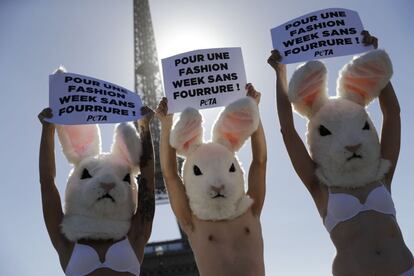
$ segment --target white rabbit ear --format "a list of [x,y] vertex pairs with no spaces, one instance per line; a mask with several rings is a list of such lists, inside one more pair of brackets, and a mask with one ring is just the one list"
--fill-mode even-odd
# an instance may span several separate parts
[[288,95],[289,100],[293,105],[295,110],[301,115],[309,118],[319,110],[322,105],[328,100],[326,86],[327,71],[325,65],[319,61],[310,61],[297,68],[292,77],[289,84]]
[[259,111],[256,102],[250,97],[245,97],[230,104],[222,111],[214,125],[213,130],[213,141],[221,144],[225,146],[230,150],[235,152],[241,148],[244,143],[258,127],[259,123]]
[[63,152],[70,163],[74,164],[78,163],[86,157],[95,156],[99,154],[101,149],[101,141],[99,127],[96,125],[91,124],[87,125],[57,125],[57,131],[58,135],[62,148]]
[[134,125],[130,123],[121,123],[116,126],[113,143],[111,147],[112,154],[118,156],[128,164],[133,167],[138,167],[140,163],[140,159],[142,154],[142,143],[140,138]]
[[374,50],[355,58],[350,62],[344,66],[339,75],[337,82],[337,95],[344,98],[355,102],[363,106],[368,105],[374,98],[378,97],[381,91],[388,83],[393,73],[392,64],[388,54],[383,50]]
[[170,137],[170,143],[173,148],[175,148],[178,154],[183,156],[187,156],[199,146],[203,141],[203,136],[202,117],[200,113],[196,109],[192,108],[186,108],[181,114],[179,119],[172,129]]

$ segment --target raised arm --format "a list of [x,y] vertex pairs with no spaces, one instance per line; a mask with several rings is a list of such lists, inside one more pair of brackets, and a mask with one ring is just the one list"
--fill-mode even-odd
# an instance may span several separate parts
[[[134,123],[140,135],[143,152],[140,161],[140,169],[141,173],[138,179],[138,206],[136,214],[132,218],[131,223],[131,227],[129,235],[131,239],[136,241],[136,245],[140,248],[143,248],[146,244],[150,237],[152,229],[152,225],[155,211],[155,199],[154,188],[155,184],[154,171],[154,156],[152,140],[150,128],[150,123],[153,117],[154,112],[149,107],[144,107],[140,110],[143,117],[138,121]],[[139,253],[143,253],[142,249]]]
[[[252,161],[250,166],[248,178],[248,190],[247,194],[255,201],[252,206],[252,210],[254,215],[260,216],[264,201],[265,197],[266,183],[266,175],[267,153],[266,141],[264,132],[263,127],[260,121],[257,129],[251,136],[252,157]],[[251,84],[247,84],[246,87],[247,92],[247,96],[251,97],[259,104],[261,96],[261,93],[257,92]]]
[[383,116],[382,131],[381,136],[381,152],[382,158],[389,160],[391,163],[391,167],[385,178],[388,185],[391,186],[392,179],[394,174],[399,155],[400,149],[401,134],[401,130],[400,107],[396,96],[393,87],[390,81],[382,91],[379,97],[379,101],[381,109]]
[[286,65],[280,63],[281,59],[281,56],[277,50],[273,50],[271,55],[268,60],[268,62],[275,70],[277,79],[276,84],[276,92],[277,108],[281,131],[285,145],[294,168],[299,177],[314,197],[316,191],[318,191],[319,183],[316,178],[315,171],[316,166],[309,154],[302,140],[295,129],[292,111],[292,107],[287,95],[288,87],[286,72]]
[[[391,162],[391,167],[385,178],[388,185],[390,187],[395,170],[399,155],[400,148],[401,134],[400,106],[392,85],[390,81],[380,93],[379,100],[380,106],[383,116],[383,120],[381,136],[381,157],[388,160]],[[378,47],[378,40],[375,36],[371,36],[368,31],[364,30],[362,33],[363,37],[363,43],[366,45],[373,45],[376,50]]]
[[156,110],[156,114],[161,123],[160,155],[161,166],[164,179],[168,193],[172,209],[178,220],[183,230],[187,232],[192,229],[192,217],[191,212],[183,183],[181,178],[178,174],[176,156],[176,150],[170,146],[170,135],[173,115],[168,115],[168,106],[167,99],[164,97],[160,102]]
[[47,230],[50,238],[55,249],[60,253],[67,249],[70,243],[60,231],[60,225],[63,218],[63,214],[60,196],[55,183],[56,170],[55,166],[54,143],[55,126],[52,124],[45,121],[45,118],[51,118],[53,115],[50,108],[45,108],[38,116],[39,119],[42,125],[42,132],[39,156],[39,168],[43,214]]

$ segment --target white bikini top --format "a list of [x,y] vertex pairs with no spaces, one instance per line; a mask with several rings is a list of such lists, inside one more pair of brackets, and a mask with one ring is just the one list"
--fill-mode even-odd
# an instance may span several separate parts
[[76,243],[74,247],[73,251],[65,272],[66,276],[81,276],[86,275],[100,268],[108,268],[118,272],[129,272],[138,276],[140,273],[140,264],[129,242],[128,238],[127,238],[115,243],[108,248],[105,256],[105,260],[102,264],[98,255],[94,248],[88,245]]
[[393,201],[389,192],[383,184],[371,190],[364,204],[360,203],[359,199],[349,194],[341,193],[329,193],[327,210],[327,214],[324,221],[325,226],[328,232],[331,232],[336,225],[340,223],[348,220],[365,211],[370,211],[372,210],[381,213],[391,215],[395,217],[396,213]]

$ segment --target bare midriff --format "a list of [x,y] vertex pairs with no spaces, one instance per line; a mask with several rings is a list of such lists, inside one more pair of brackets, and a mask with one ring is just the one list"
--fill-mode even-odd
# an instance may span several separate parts
[[333,274],[336,276],[365,276],[369,275],[382,276],[397,276],[413,267],[414,263],[412,254],[405,244],[403,239],[402,234],[394,217],[390,215],[379,213],[375,211],[366,211],[359,214],[353,218],[337,225],[331,232],[331,238],[336,248],[337,252],[333,265]]
[[263,245],[262,232],[259,218],[253,215],[250,209],[246,213],[232,220],[212,221],[206,221],[200,220],[193,216],[193,230],[188,232],[188,237],[195,255],[198,268],[201,276],[264,276]]

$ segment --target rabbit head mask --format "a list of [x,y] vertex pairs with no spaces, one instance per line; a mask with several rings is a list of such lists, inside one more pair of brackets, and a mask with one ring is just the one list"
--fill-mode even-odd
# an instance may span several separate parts
[[82,238],[97,239],[120,239],[126,235],[130,227],[130,220],[137,207],[138,194],[136,178],[139,171],[139,162],[142,150],[141,142],[137,132],[132,124],[122,123],[116,127],[111,153],[101,153],[100,128],[96,125],[66,125],[57,126],[58,135],[65,156],[74,167],[69,176],[65,194],[64,218],[62,224],[62,231],[69,240],[74,241]]
[[246,212],[254,201],[244,192],[244,173],[235,154],[257,128],[259,123],[259,116],[257,104],[253,99],[247,97],[234,102],[225,108],[219,116],[213,127],[212,136],[212,141],[207,143],[203,142],[202,116],[197,110],[190,108],[183,111],[178,121],[173,128],[170,139],[170,144],[177,150],[178,154],[186,157],[183,169],[183,180],[190,207],[195,216],[203,220],[226,220],[235,218]]
[[390,162],[381,158],[379,137],[365,108],[371,101],[377,97],[390,80],[392,73],[392,64],[387,54],[382,50],[375,50],[355,58],[344,66],[339,75],[337,82],[337,96],[329,98],[326,89],[326,78],[327,72],[323,63],[318,61],[311,61],[301,66],[295,71],[289,84],[288,96],[296,112],[309,119],[308,126],[307,141],[312,159],[317,163],[316,173],[320,181],[326,185],[347,188],[354,188],[363,186],[371,182],[382,179],[390,167]]

